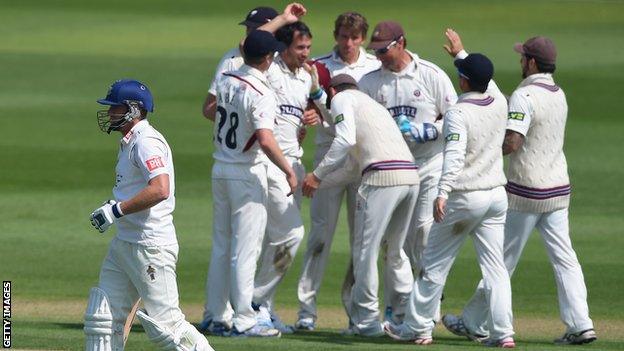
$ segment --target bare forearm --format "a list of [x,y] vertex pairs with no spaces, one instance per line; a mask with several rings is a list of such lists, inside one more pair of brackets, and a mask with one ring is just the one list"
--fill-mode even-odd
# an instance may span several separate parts
[[[123,213],[125,215],[142,211],[151,208],[169,197],[169,188],[160,182],[154,182],[149,184],[131,199],[122,202],[120,206]],[[166,181],[168,182],[168,175],[165,174],[158,177],[166,177]]]
[[204,117],[212,121],[216,120],[215,119],[216,109],[217,102],[216,104],[216,97],[213,95],[209,93],[203,105],[203,110],[202,110]]

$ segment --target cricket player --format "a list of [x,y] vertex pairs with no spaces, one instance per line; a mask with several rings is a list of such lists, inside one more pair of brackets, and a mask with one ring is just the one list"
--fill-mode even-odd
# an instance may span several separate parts
[[482,54],[471,54],[455,61],[459,76],[459,84],[462,94],[455,105],[449,108],[445,114],[443,132],[445,143],[442,174],[438,186],[438,194],[434,204],[434,223],[431,229],[428,243],[423,252],[421,273],[415,281],[404,323],[398,326],[389,323],[385,325],[388,335],[399,340],[412,340],[417,344],[426,345],[432,343],[432,332],[435,325],[435,316],[448,273],[463,243],[470,234],[473,240],[478,262],[482,272],[489,312],[488,318],[491,334],[485,345],[507,348],[515,347],[513,336],[510,281],[503,259],[504,226],[507,207],[507,199],[504,188],[505,180],[501,148],[504,141],[507,109],[506,99],[491,80],[493,76],[494,68],[490,60]]
[[[214,77],[210,85],[207,96],[204,102],[202,110],[204,117],[213,121],[215,118],[217,102],[216,99],[216,85],[221,76],[224,72],[233,71],[238,69],[245,63],[241,53],[240,46],[238,46],[225,53],[218,63],[216,69]],[[246,35],[252,31],[269,22],[279,15],[274,8],[261,6],[253,9],[248,13],[246,18],[238,24],[246,26]]]
[[[382,64],[382,68],[364,76],[360,82],[360,89],[388,109],[399,125],[419,168],[420,182],[419,198],[416,207],[415,227],[408,233],[405,250],[416,276],[420,270],[420,258],[427,241],[429,230],[433,220],[432,210],[442,166],[444,141],[437,136],[442,130],[442,117],[448,108],[454,104],[457,98],[453,85],[444,71],[434,64],[421,58],[417,55],[406,49],[407,43],[403,28],[396,22],[387,21],[380,23],[375,27],[368,48],[374,50],[375,54]],[[404,306],[410,291],[403,291],[399,294],[386,294],[386,319],[395,323],[400,322],[404,313]],[[386,280],[386,284],[393,283]]]
[[273,135],[277,107],[275,95],[271,89],[265,73],[271,65],[275,54],[285,49],[285,45],[277,40],[271,33],[256,29],[248,35],[243,46],[245,63],[239,70],[225,73],[217,85],[217,108],[219,119],[214,126],[215,161],[212,172],[212,184],[214,204],[213,225],[213,242],[207,287],[209,287],[206,315],[211,316],[214,323],[227,324],[227,302],[231,301],[234,312],[231,331],[225,335],[234,336],[255,336],[276,337],[281,335],[278,330],[257,323],[252,304],[254,289],[254,276],[267,221],[267,178],[266,157],[278,167],[286,179],[287,189],[284,196],[291,196],[297,188],[297,179],[291,164],[284,156]]
[[[319,189],[311,200],[310,210],[311,224],[302,270],[298,286],[298,295],[300,306],[298,317],[295,327],[302,330],[314,330],[317,316],[316,297],[320,287],[324,271],[326,266],[342,203],[342,199],[346,192],[350,236],[352,238],[354,206],[359,177],[356,173],[353,183]],[[337,45],[329,54],[316,59],[316,64],[321,65],[327,69],[331,77],[341,74],[348,74],[357,81],[365,74],[379,68],[380,62],[372,55],[368,54],[361,46],[367,36],[368,24],[365,17],[355,12],[347,12],[336,17],[333,35]],[[325,123],[318,123],[315,140],[316,148],[314,162],[315,167],[320,163],[329,149],[334,137],[334,133],[330,115],[326,113],[324,117]],[[345,278],[343,293],[343,303],[347,306],[353,279],[352,267],[350,267]],[[321,112],[327,111],[321,108]]]
[[[507,270],[511,276],[517,265],[524,247],[533,229],[537,228],[541,234],[555,273],[561,318],[566,327],[564,335],[553,342],[557,344],[586,344],[597,339],[587,305],[587,293],[582,271],[569,236],[568,211],[570,196],[570,185],[565,156],[563,152],[564,134],[568,108],[564,92],[555,83],[552,76],[556,67],[556,49],[554,43],[546,37],[538,36],[516,45],[514,49],[521,54],[522,81],[510,98],[507,130],[502,152],[510,157],[506,171],[508,182],[506,186],[509,205],[505,227],[504,256]],[[488,308],[482,280],[475,293],[464,309],[462,316],[447,315],[443,317],[443,324],[453,333],[473,339],[485,338],[491,334],[487,324]],[[447,51],[453,56],[466,56],[459,34],[452,32]]]
[[113,223],[117,223],[117,235],[112,239],[108,253],[101,267],[98,286],[91,289],[87,308],[84,317],[85,347],[86,351],[119,351],[124,349],[124,325],[135,303],[141,298],[144,308],[136,313],[150,339],[164,350],[192,351],[213,350],[204,336],[188,323],[179,307],[176,273],[178,246],[172,215],[175,207],[173,158],[171,150],[166,140],[146,119],[148,112],[153,112],[153,98],[147,86],[135,80],[123,79],[112,84],[105,98],[99,99],[98,103],[109,106],[108,110],[98,111],[98,125],[103,132],[119,131],[122,135],[116,168],[116,177],[113,189],[113,198],[91,213],[90,219],[93,226],[101,233],[105,232]]
[[[305,23],[298,21],[279,28],[275,33],[276,39],[285,44],[286,48],[273,62],[267,73],[268,82],[277,97],[278,111],[274,130],[278,144],[297,175],[297,179],[302,180],[305,175],[305,169],[301,159],[303,151],[299,141],[299,136],[304,126],[303,122],[306,114],[315,113],[313,109],[306,110],[310,96],[320,98],[318,83],[313,91],[312,77],[304,67],[310,53],[312,42],[312,33]],[[301,201],[301,191],[297,190],[294,196],[286,197],[288,186],[281,170],[269,161],[267,165],[268,187],[268,223],[258,270],[255,278],[254,305],[258,310],[257,319],[262,323],[271,325],[283,333],[294,333],[294,327],[284,324],[272,308],[273,300],[276,290],[293,260],[304,234],[304,229],[300,211]]]
[[[418,195],[418,172],[411,153],[393,119],[385,108],[357,89],[355,78],[345,74],[332,77],[328,95],[336,133],[329,150],[314,171],[306,176],[303,187],[304,194],[309,196],[323,183],[330,185],[337,180],[335,174],[344,175],[344,165],[353,165],[362,178],[358,191],[355,216],[352,255],[354,270],[354,284],[351,291],[351,303],[347,308],[352,326],[348,333],[363,336],[383,336],[383,327],[379,318],[377,261],[382,240],[387,242],[386,270],[391,274],[396,286],[408,289],[413,280],[410,264],[403,250],[404,241],[410,227]],[[354,162],[346,162],[349,157]]]

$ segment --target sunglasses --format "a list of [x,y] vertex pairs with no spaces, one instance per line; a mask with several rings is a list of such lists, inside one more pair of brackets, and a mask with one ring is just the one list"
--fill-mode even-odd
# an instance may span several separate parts
[[378,49],[374,51],[376,55],[383,55],[387,53],[390,49],[391,48],[397,45],[400,38],[399,38],[395,40],[394,40],[388,44],[385,48]]

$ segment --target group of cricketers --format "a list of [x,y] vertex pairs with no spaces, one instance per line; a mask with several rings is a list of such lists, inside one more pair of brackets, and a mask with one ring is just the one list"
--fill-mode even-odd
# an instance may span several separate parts
[[[445,49],[454,60],[460,92],[458,97],[450,77],[439,67],[407,49],[407,38],[401,24],[387,20],[376,24],[365,48],[369,28],[365,17],[353,11],[338,15],[333,33],[337,45],[327,54],[311,61],[312,31],[301,19],[307,11],[301,4],[292,3],[280,14],[269,6],[252,9],[241,24],[247,28],[245,38],[221,58],[203,107],[203,115],[214,122],[213,209],[212,250],[206,285],[205,312],[197,329],[187,322],[179,307],[175,269],[178,247],[171,215],[175,206],[173,158],[167,141],[145,119],[155,106],[149,88],[135,80],[117,80],[99,103],[109,107],[97,113],[101,131],[122,133],[113,198],[91,213],[91,224],[102,233],[115,222],[119,230],[102,265],[98,286],[92,289],[85,315],[86,350],[122,350],[139,301],[144,305],[136,313],[150,339],[165,350],[212,350],[202,333],[230,337],[278,337],[283,333],[315,330],[317,318],[316,300],[343,201],[346,197],[351,259],[343,283],[342,300],[350,322],[344,334],[368,337],[386,336],[420,345],[431,345],[434,326],[439,321],[454,334],[494,347],[515,348],[510,278],[533,228],[540,231],[555,273],[561,318],[567,329],[556,344],[583,344],[597,340],[589,314],[583,274],[569,237],[568,210],[571,190],[563,148],[567,103],[562,89],[553,81],[557,52],[552,40],[538,35],[513,48],[519,53],[523,80],[508,99],[494,83],[494,65],[486,55],[466,52],[458,33],[447,28]],[[472,238],[483,278],[461,315],[439,315],[443,289],[454,260],[467,236]],[[276,315],[274,297],[280,283],[292,263],[304,235],[301,207],[302,196],[311,197],[311,222],[297,291],[300,305],[297,322],[289,326]],[[306,174],[302,160],[306,128],[316,128],[314,169]],[[384,309],[379,311],[377,261],[383,257]],[[509,155],[504,169],[503,156]]]

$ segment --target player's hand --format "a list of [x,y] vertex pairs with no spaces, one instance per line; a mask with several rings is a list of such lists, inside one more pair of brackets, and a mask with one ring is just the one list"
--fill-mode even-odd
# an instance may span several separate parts
[[318,70],[315,64],[310,64],[306,62],[305,62],[303,66],[304,70],[309,73],[312,79],[312,82],[310,92],[311,95],[320,89]]
[[301,146],[307,134],[307,129],[304,127],[303,127],[298,130],[298,132],[297,137],[299,145]]
[[451,57],[455,58],[458,53],[465,49],[461,41],[460,35],[451,28],[447,28],[445,35],[447,39],[448,43],[444,45],[444,48]]
[[316,110],[315,108],[307,108],[304,112],[302,116],[302,123],[305,125],[313,126],[321,123],[321,119],[319,114]]
[[290,188],[290,192],[286,195],[288,196],[290,196],[292,195],[297,191],[298,185],[298,180],[295,173],[291,169],[291,172],[290,173],[286,175],[286,178]]
[[318,188],[320,184],[320,179],[319,179],[312,173],[308,173],[304,179],[303,186],[303,195],[307,197],[312,197],[314,193]]
[[[91,223],[100,233],[104,233],[114,222],[118,218],[122,216],[121,212],[119,208],[119,204],[114,200],[107,200],[103,205],[95,210],[91,213],[90,218]],[[114,212],[116,212],[121,215],[116,216]],[[115,207],[115,209],[112,208]]]
[[435,222],[439,223],[442,222],[446,214],[446,204],[447,200],[446,199],[441,197],[437,197],[434,202],[434,214],[433,212]]
[[305,15],[307,11],[306,9],[302,4],[298,3],[289,3],[291,4],[287,5],[282,15],[288,24],[296,22],[303,16]]

